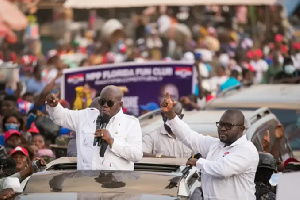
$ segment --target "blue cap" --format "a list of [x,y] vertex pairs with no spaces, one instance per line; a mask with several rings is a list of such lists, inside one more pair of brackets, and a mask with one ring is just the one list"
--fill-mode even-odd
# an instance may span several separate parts
[[156,110],[160,108],[156,103],[152,102],[149,103],[145,105],[141,105],[140,108],[145,111],[152,111]]
[[202,59],[202,54],[201,53],[196,51],[194,54],[195,55],[195,59],[198,60]]

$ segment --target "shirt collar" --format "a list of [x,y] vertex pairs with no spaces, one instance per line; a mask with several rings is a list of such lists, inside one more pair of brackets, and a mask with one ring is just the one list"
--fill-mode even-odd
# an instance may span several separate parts
[[121,108],[119,112],[110,119],[109,123],[113,123],[115,119],[116,120],[117,120],[122,117],[124,113],[123,114],[123,109]]
[[161,134],[166,135],[171,138],[173,138],[165,129],[164,124],[162,127],[161,125],[160,132]]
[[247,141],[246,134],[245,134],[229,146],[233,147],[236,146],[242,143],[242,142],[246,142]]

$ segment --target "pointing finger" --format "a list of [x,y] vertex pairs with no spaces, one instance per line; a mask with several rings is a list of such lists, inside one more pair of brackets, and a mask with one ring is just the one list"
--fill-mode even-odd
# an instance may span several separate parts
[[169,92],[166,92],[166,97],[167,99],[171,99],[170,96]]

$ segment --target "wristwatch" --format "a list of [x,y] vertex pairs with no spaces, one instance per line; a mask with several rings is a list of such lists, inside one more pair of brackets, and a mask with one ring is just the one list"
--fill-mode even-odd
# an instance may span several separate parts
[[162,153],[157,153],[156,156],[156,158],[161,158],[162,157]]

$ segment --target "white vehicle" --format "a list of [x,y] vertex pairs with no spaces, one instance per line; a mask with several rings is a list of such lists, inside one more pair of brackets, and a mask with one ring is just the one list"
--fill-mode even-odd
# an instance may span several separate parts
[[[278,122],[277,117],[267,108],[261,108],[255,111],[250,111],[242,110],[243,113],[246,119],[245,123],[247,139],[252,141],[259,151],[263,151],[263,148],[261,142],[267,130],[271,131],[270,132],[270,136],[271,144],[273,144],[275,139],[274,134],[275,129]],[[225,110],[214,110],[210,111],[188,111],[184,112],[183,121],[189,125],[193,130],[204,135],[208,135],[214,137],[218,137],[218,134],[216,124],[219,121]],[[142,129],[143,134],[148,133],[158,127],[163,125],[163,121],[160,112],[162,111],[158,110],[151,113],[147,113],[147,114],[140,117],[139,118]],[[290,157],[294,157],[293,156],[292,152],[287,140],[286,136],[282,141],[280,151],[281,159],[285,160]]]

